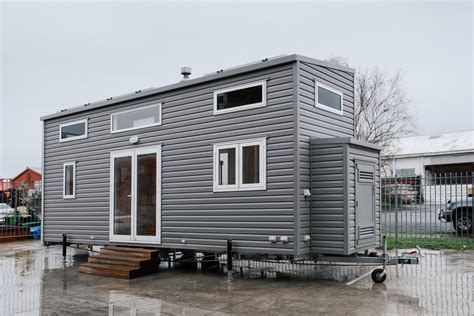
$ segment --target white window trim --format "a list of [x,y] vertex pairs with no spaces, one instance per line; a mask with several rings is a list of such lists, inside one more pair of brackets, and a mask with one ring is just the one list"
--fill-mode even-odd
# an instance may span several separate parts
[[[266,138],[262,138],[260,139],[252,139],[229,142],[224,143],[214,144],[213,157],[213,191],[216,192],[243,191],[266,190]],[[259,183],[251,184],[246,184],[242,183],[242,176],[241,172],[243,169],[243,165],[242,156],[243,152],[242,147],[251,146],[253,145],[259,145],[259,164],[260,176]],[[236,185],[219,185],[218,163],[219,161],[219,150],[229,148],[236,148]]]
[[[84,139],[88,137],[88,119],[86,118],[84,119],[83,119],[66,123],[60,124],[59,129],[59,142],[67,142],[76,140],[80,139]],[[85,134],[83,135],[66,138],[63,139],[62,136],[62,128],[65,127],[73,125],[79,124],[81,123],[85,123]]]
[[[161,102],[159,103],[153,104],[141,107],[123,111],[112,113],[110,116],[110,132],[111,134],[123,132],[151,127],[156,126],[162,125],[162,104]],[[134,112],[150,108],[154,108],[152,107],[159,107],[159,122],[152,124],[145,125],[137,127],[134,127],[123,129],[113,131],[113,120],[114,116],[115,116],[132,112]]]
[[[76,197],[76,162],[74,161],[72,162],[68,162],[63,164],[63,179],[62,183],[63,189],[63,199],[75,199]],[[66,178],[66,167],[72,165],[73,167],[73,194],[71,195],[66,195],[66,182],[65,184]]]
[[[234,112],[246,110],[255,108],[264,107],[266,106],[267,96],[266,98],[267,93],[266,80],[262,80],[260,81],[254,82],[231,87],[214,91],[213,104],[213,114],[215,115]],[[254,87],[256,86],[262,86],[262,101],[257,103],[249,104],[231,108],[217,110],[217,98],[218,94]]]
[[[316,107],[324,110],[327,111],[341,115],[343,115],[343,109],[344,107],[343,102],[344,100],[343,93],[340,91],[331,87],[316,81],[315,90],[315,101]],[[320,87],[327,90],[339,95],[341,99],[341,110],[338,110],[318,102],[318,87]]]

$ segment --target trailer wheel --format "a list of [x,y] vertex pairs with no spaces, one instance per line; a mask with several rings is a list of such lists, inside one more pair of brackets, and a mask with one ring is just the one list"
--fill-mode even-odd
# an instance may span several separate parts
[[371,275],[372,280],[376,283],[383,283],[385,280],[387,275],[385,274],[387,273],[381,274],[385,271],[383,270],[385,269],[379,268],[373,271]]

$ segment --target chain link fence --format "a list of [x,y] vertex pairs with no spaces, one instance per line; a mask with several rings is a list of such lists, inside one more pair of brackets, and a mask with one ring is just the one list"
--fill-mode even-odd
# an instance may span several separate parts
[[406,177],[386,178],[382,179],[381,214],[381,230],[389,239],[399,245],[408,242],[416,243],[422,246],[429,245],[433,248],[451,248],[456,249],[474,245],[473,228],[473,185],[474,175],[471,171],[464,173],[436,174],[429,174],[423,177]]
[[23,181],[19,183],[7,181],[0,181],[0,242],[5,242],[31,238],[39,239],[41,232],[41,204],[42,192],[41,181]]

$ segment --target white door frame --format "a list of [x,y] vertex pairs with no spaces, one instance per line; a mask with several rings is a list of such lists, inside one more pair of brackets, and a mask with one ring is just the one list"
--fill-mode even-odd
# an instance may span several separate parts
[[[110,159],[110,202],[109,225],[109,240],[115,242],[137,243],[156,244],[161,244],[161,145],[155,145],[157,146],[141,147],[135,149],[123,150],[111,152]],[[156,155],[156,221],[156,236],[137,236],[136,232],[137,214],[137,200],[136,196],[137,192],[137,156],[143,154],[149,154],[154,152]],[[114,159],[121,157],[131,157],[131,172],[132,176],[131,183],[131,235],[115,235],[114,232],[114,165]]]

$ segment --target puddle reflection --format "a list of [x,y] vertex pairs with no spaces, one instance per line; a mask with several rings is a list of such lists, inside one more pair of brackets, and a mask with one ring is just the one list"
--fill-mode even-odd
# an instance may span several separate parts
[[112,291],[109,296],[108,315],[111,316],[134,316],[138,315],[143,316],[179,315],[208,315],[210,311],[187,307],[162,301],[162,300],[154,298],[140,297]]
[[44,248],[35,243],[0,244],[0,316],[21,315],[62,315],[66,314],[135,315],[203,315],[220,311],[239,314],[305,312],[309,311],[318,312],[336,306],[341,313],[365,314],[371,310],[380,314],[449,314],[470,315],[474,309],[474,252],[427,252],[420,265],[389,267],[386,284],[373,284],[369,276],[352,286],[347,286],[343,283],[323,280],[334,280],[345,281],[363,272],[367,268],[362,269],[351,267],[318,267],[302,276],[290,271],[284,274],[267,274],[267,280],[237,280],[231,284],[224,281],[224,275],[210,275],[194,272],[168,272],[129,281],[78,274],[77,265],[85,260],[84,251],[72,250],[64,263],[60,247]]

